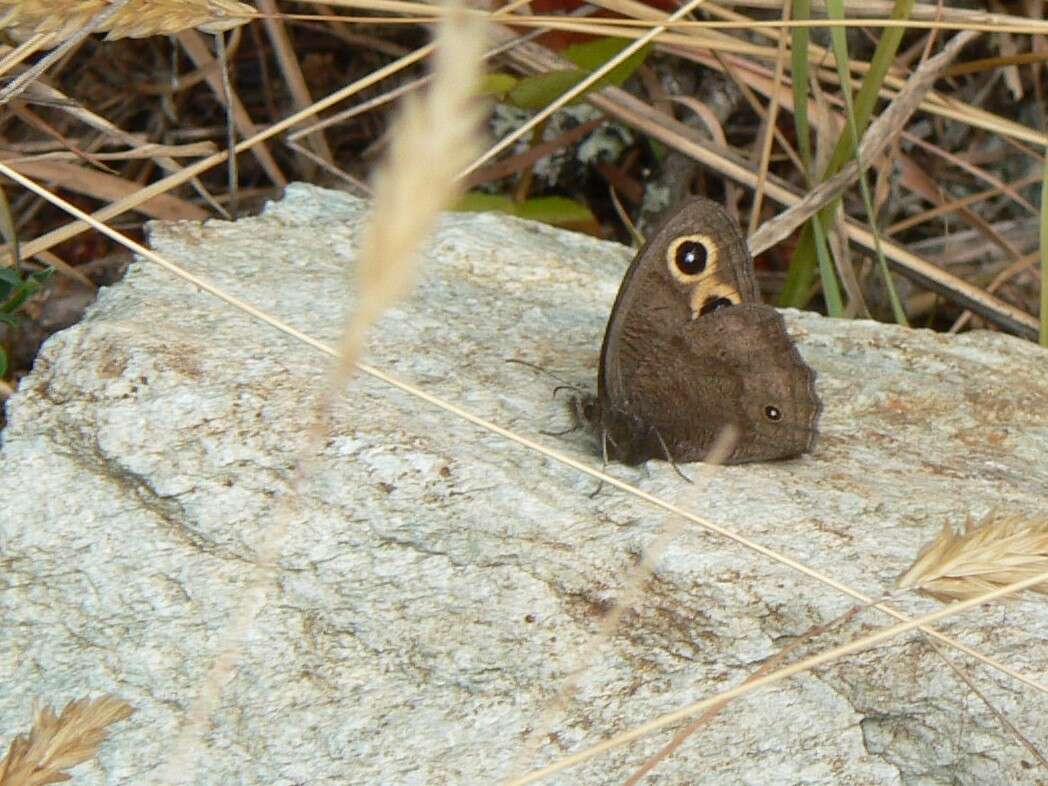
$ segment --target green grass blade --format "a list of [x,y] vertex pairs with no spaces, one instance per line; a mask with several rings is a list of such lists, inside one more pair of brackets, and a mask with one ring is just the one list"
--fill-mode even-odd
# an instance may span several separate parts
[[18,233],[9,202],[6,196],[6,191],[0,186],[0,235],[11,250],[12,256],[12,267],[19,270],[21,266],[21,256]]
[[[859,170],[858,181],[867,217],[874,239],[875,250],[880,270],[892,308],[895,321],[899,324],[908,325],[905,311],[899,298],[881,246],[881,241],[872,199],[870,194],[863,164],[859,156],[859,134],[855,109],[851,95],[847,45],[845,27],[830,28],[831,39],[838,75],[841,85],[841,93],[844,100],[850,146]],[[844,19],[843,0],[827,0],[827,14],[832,19]],[[821,225],[824,215],[821,211],[818,218]]]
[[[883,81],[894,59],[905,30],[904,28],[886,28],[881,31],[881,35],[870,63],[870,67],[854,100],[855,125],[859,135],[864,133],[876,104]],[[854,149],[851,138],[847,135],[842,135],[835,149],[823,178],[825,179],[836,173],[851,157]],[[912,11],[914,0],[897,0],[890,15],[891,19],[907,19]],[[839,10],[838,18],[843,18],[843,8],[838,4],[827,4],[828,16],[833,17],[832,5],[836,5]]]
[[828,315],[832,317],[842,317],[845,310],[832,259],[828,246],[826,234],[821,220],[817,216],[810,222],[813,232],[814,242]]
[[[810,186],[813,178],[811,151],[811,135],[807,109],[809,90],[809,63],[808,59],[810,32],[807,27],[794,27],[791,33],[791,70],[795,126],[797,137],[797,149],[805,168],[804,174]],[[794,0],[791,15],[794,20],[805,20],[810,18],[810,0]]]
[[[904,32],[904,28],[888,28],[883,31],[874,52],[870,67],[855,98],[851,120],[855,133],[842,135],[822,176],[823,180],[836,173],[845,162],[851,158],[856,148],[855,142],[865,130],[874,109],[882,83],[894,59]],[[813,264],[817,254],[815,239],[807,225],[789,265],[786,283],[779,300],[779,305],[801,307],[807,304],[807,294],[814,276]],[[896,19],[908,19],[915,0],[897,0],[889,17]],[[837,207],[836,199],[817,214],[823,228],[830,226]],[[838,4],[838,18],[843,17],[843,8]],[[800,18],[801,11],[795,6],[794,17]],[[797,78],[794,73],[795,91]]]
[[777,301],[777,305],[784,307],[803,308],[807,303],[814,280],[816,255],[815,242],[812,230],[813,217],[803,227],[799,241],[791,257],[782,291]]
[[[813,183],[814,177],[811,147],[811,131],[807,110],[809,94],[809,52],[810,30],[805,27],[795,27],[791,33],[791,72],[795,126],[798,152],[805,167],[804,177],[809,185]],[[806,303],[814,280],[816,254],[815,241],[809,224],[805,225],[798,245],[790,261],[783,289],[778,299],[778,306],[802,308]],[[810,19],[810,0],[794,0],[791,15],[794,20]]]

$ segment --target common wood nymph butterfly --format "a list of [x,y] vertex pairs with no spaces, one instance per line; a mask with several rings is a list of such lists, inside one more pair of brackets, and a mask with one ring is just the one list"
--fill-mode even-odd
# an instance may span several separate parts
[[719,205],[705,198],[692,198],[672,213],[653,233],[627,269],[609,318],[601,351],[596,395],[575,400],[576,414],[601,441],[606,457],[632,465],[653,458],[682,462],[702,460],[726,425],[736,427],[737,440],[725,464],[793,458],[813,448],[821,406],[814,387],[815,372],[804,362],[788,334],[782,316],[772,307],[761,303],[751,257],[739,227]]

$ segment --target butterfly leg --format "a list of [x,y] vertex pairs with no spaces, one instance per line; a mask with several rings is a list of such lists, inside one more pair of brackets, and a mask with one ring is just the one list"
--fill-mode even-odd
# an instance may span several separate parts
[[[549,436],[560,437],[584,427],[589,431],[593,421],[592,412],[587,413],[587,409],[593,406],[588,403],[589,397],[582,394],[571,397],[570,408],[574,426],[558,432],[540,431],[539,433]],[[554,397],[560,389],[573,389],[579,391],[574,386],[562,385],[554,389]]]
[[[609,457],[608,444],[610,440],[614,445],[614,441],[609,435],[606,429],[604,429],[601,436],[602,454],[602,464],[601,471],[606,472],[609,462]],[[596,497],[602,489],[604,481],[602,479],[596,488],[589,496],[591,499]]]
[[654,432],[661,446],[667,461],[669,462],[676,473],[684,480],[690,484],[693,484],[693,480],[683,473],[673,458],[665,442],[658,429],[654,429]]
[[586,393],[579,386],[565,383],[554,387],[552,395],[555,399],[560,390],[569,390],[574,391],[575,395],[582,396]]

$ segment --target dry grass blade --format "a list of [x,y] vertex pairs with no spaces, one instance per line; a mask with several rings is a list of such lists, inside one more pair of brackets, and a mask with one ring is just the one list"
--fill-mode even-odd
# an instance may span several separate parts
[[[599,92],[587,95],[588,102],[605,113],[733,180],[752,188],[756,187],[758,177],[752,165],[731,151],[712,144],[694,129],[619,88],[608,87]],[[920,285],[974,311],[989,321],[1022,336],[1036,337],[1040,323],[1029,314],[985,292],[980,288],[943,269],[899,244],[882,240],[881,245],[892,268]],[[539,72],[568,67],[565,60],[536,45],[524,44],[506,54],[514,65],[528,72]],[[782,204],[792,206],[803,197],[780,178],[769,175],[765,184],[765,195]],[[849,220],[846,225],[850,240],[870,249],[875,248],[875,242],[868,228]],[[26,256],[36,251],[27,244]]]
[[481,21],[462,13],[446,17],[438,34],[432,85],[426,97],[408,96],[393,132],[389,158],[373,180],[374,203],[372,215],[362,238],[359,259],[359,299],[343,339],[341,372],[346,375],[362,353],[366,332],[384,310],[406,294],[414,283],[416,250],[423,238],[434,228],[439,212],[453,203],[465,184],[456,177],[480,152],[482,111],[474,95],[474,86],[478,84],[485,41]]
[[[234,0],[135,0],[119,11],[100,28],[100,32],[107,32],[109,40],[127,37],[141,37],[174,33],[194,27],[209,33],[216,33],[244,24],[256,15],[254,7]],[[39,34],[49,35],[52,43],[70,37],[110,4],[109,0],[0,0],[0,29],[10,29],[20,36]]]
[[[957,56],[962,48],[976,36],[966,31],[956,36],[936,55],[920,66],[892,102],[868,128],[861,144],[859,158],[865,162],[873,162],[901,132],[909,118],[918,107],[941,74]],[[751,253],[758,254],[788,236],[813,214],[839,195],[859,177],[859,167],[853,160],[836,175],[810,190],[806,196],[781,214],[761,226],[750,239]]]
[[[898,587],[917,589],[921,592],[944,601],[968,599],[1048,570],[1048,517],[1028,518],[1018,515],[1005,515],[992,512],[980,522],[969,520],[962,532],[956,532],[946,523],[939,536],[924,547],[911,567],[898,579]],[[1033,591],[1048,594],[1048,582],[1031,587]]]
[[[52,161],[23,161],[17,164],[7,162],[24,174],[74,192],[90,195],[100,199],[116,200],[135,194],[140,185],[117,176],[91,170],[71,163]],[[210,216],[206,211],[190,202],[168,194],[162,194],[138,206],[138,210],[149,217],[165,220],[204,220]]]
[[[259,7],[267,16],[263,22],[273,46],[274,54],[279,61],[297,111],[304,109],[314,102],[299,58],[295,51],[293,40],[284,21],[279,16],[279,10],[274,0],[260,0]],[[335,158],[322,131],[317,131],[312,133],[306,143],[327,165],[335,167]]]
[[[301,497],[301,482],[310,475],[310,464],[321,442],[331,401],[344,386],[362,352],[367,331],[385,309],[406,293],[415,279],[415,249],[436,222],[437,214],[457,196],[456,172],[481,148],[477,138],[481,112],[474,98],[484,44],[482,23],[460,12],[448,14],[439,26],[432,86],[425,100],[409,98],[393,132],[389,161],[375,176],[373,213],[363,236],[359,258],[359,298],[344,335],[338,366],[297,459],[291,494],[284,495],[272,523],[263,534],[257,556],[259,566],[274,566],[287,537],[295,503]],[[222,645],[161,774],[160,783],[184,783],[192,779],[194,759],[200,760],[202,741],[222,691],[237,665],[244,642],[272,586],[272,570],[259,570],[231,621]],[[323,344],[312,339],[312,345],[330,352]],[[279,322],[266,314],[265,321],[275,325]]]
[[[229,73],[219,59],[212,56],[206,39],[194,30],[186,30],[178,34],[177,38],[182,47],[198,67],[206,70],[206,79],[216,97],[232,115],[236,127],[243,136],[249,137],[255,134],[257,130],[246,107],[236,94],[230,94],[225,88],[223,75]],[[251,151],[272,182],[281,188],[287,185],[288,180],[267,145],[260,143],[251,147]]]
[[27,734],[15,737],[0,765],[0,786],[38,786],[70,780],[67,770],[96,756],[101,744],[106,739],[106,727],[130,716],[134,711],[129,703],[109,695],[93,700],[84,698],[71,701],[58,716],[48,705],[37,709],[33,726]]

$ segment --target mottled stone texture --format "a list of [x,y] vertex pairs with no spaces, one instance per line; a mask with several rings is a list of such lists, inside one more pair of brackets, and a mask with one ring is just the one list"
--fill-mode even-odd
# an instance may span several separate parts
[[[854,601],[816,581],[689,524],[663,553],[642,599],[615,636],[587,657],[587,644],[642,551],[668,521],[664,512],[611,488],[590,497],[595,481],[365,376],[353,380],[298,502],[281,506],[330,362],[324,357],[141,261],[122,284],[104,291],[84,322],[53,337],[12,401],[0,460],[6,491],[0,499],[1,732],[24,730],[33,697],[57,704],[83,694],[116,693],[138,708],[106,744],[99,763],[79,768],[77,784],[145,784],[163,760],[244,595],[261,532],[279,515],[291,526],[274,583],[219,704],[192,782],[199,784],[468,784],[497,782],[741,681],[797,636],[845,611]],[[945,520],[958,523],[993,508],[1043,514],[1048,477],[1048,352],[1006,336],[978,333],[957,337],[790,312],[786,317],[804,356],[819,372],[823,435],[814,453],[791,462],[723,468],[709,481],[687,485],[665,463],[609,468],[615,475],[875,596],[886,589]],[[426,250],[416,296],[387,315],[370,341],[369,363],[495,422],[598,466],[585,435],[542,436],[571,423],[550,377],[505,360],[525,359],[580,385],[591,386],[605,319],[630,252],[621,247],[500,216],[448,216]],[[1043,784],[1040,766],[925,641],[909,636],[734,702],[655,772],[659,784]],[[151,239],[158,252],[321,339],[337,340],[365,204],[337,193],[295,185],[261,217],[236,222],[154,224]],[[1036,599],[981,608],[942,625],[950,634],[1039,680],[1048,672],[1048,617],[1042,595]],[[1013,678],[957,655],[985,695],[1043,751],[1048,740],[1048,698]],[[562,784],[617,784],[668,738],[664,732],[549,779]],[[525,744],[567,673],[588,664],[537,752]],[[870,611],[807,646],[808,652],[848,640],[889,619]],[[938,608],[934,601],[904,596],[898,603],[911,614]]]

